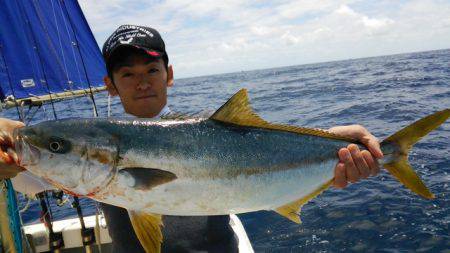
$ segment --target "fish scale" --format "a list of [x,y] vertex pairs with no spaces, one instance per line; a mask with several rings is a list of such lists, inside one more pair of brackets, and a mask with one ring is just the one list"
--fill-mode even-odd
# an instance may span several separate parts
[[[128,141],[121,141],[119,146],[120,154],[124,159],[118,163],[122,167],[139,166],[163,169],[179,175],[186,175],[195,178],[199,176],[226,177],[233,177],[242,173],[246,174],[261,173],[274,170],[287,170],[293,168],[298,168],[302,164],[337,158],[337,150],[349,143],[339,140],[329,140],[320,137],[304,136],[293,133],[251,128],[245,128],[237,132],[234,126],[229,126],[208,120],[193,123],[179,123],[170,127],[162,126],[166,122],[152,125],[151,130],[146,129],[145,121],[140,124],[131,124],[127,127],[121,128],[126,134],[120,138]],[[93,123],[91,128],[101,128],[106,122]],[[145,136],[159,136],[159,139],[147,138]],[[178,164],[177,168],[173,168],[173,160]],[[111,131],[111,135],[118,135],[116,131]],[[106,123],[114,126],[114,121]],[[132,138],[132,135],[144,137]],[[193,160],[197,160],[196,164],[191,164]],[[245,131],[245,137],[240,133]]]

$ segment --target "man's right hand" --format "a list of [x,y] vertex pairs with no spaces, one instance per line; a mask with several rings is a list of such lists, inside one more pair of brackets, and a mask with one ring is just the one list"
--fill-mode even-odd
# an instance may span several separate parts
[[17,165],[18,160],[14,148],[13,131],[18,128],[24,127],[23,123],[19,121],[15,121],[3,118],[0,118],[0,175],[0,179],[5,179],[14,177],[20,172],[24,170],[24,168]]

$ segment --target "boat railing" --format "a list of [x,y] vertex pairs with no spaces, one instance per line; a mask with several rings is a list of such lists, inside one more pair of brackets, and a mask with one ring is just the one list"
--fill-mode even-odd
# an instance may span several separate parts
[[74,90],[37,96],[30,94],[30,97],[19,99],[15,99],[10,96],[5,99],[2,103],[2,108],[7,109],[12,108],[18,106],[40,106],[46,103],[54,102],[84,96],[90,95],[91,93],[95,93],[105,91],[107,87],[104,86],[100,87],[95,87],[84,89],[78,90]]

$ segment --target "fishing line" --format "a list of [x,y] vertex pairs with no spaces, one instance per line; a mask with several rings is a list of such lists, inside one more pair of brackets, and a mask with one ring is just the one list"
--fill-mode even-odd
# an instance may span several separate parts
[[54,6],[54,1],[51,1],[52,9],[53,10],[54,22],[55,24],[58,37],[59,45],[61,50],[61,54],[64,65],[64,72],[66,76],[67,81],[69,82],[70,80],[68,73],[68,71],[65,56],[62,43],[61,37],[59,29],[58,20],[57,22],[56,14]]
[[26,204],[23,208],[19,210],[20,215],[21,214],[26,211],[27,211],[29,207],[32,200],[32,199],[27,197],[26,200],[27,198],[27,202]]
[[[75,42],[72,41],[70,32],[67,24],[66,15],[62,14],[64,13],[64,11],[62,7],[61,4],[58,4],[59,9],[64,24],[65,30],[67,36],[71,41],[72,42],[70,46],[74,63],[75,63],[76,69],[78,76],[78,81],[80,86],[76,87],[75,88],[78,89],[83,89],[85,88],[81,85],[83,84],[82,75],[80,71],[79,65],[74,48]],[[73,86],[74,82],[70,80],[68,84],[71,91],[73,91],[74,87]],[[75,110],[72,110],[72,115],[76,115]],[[75,104],[75,103],[74,99],[69,103]]]
[[20,104],[19,108],[20,114],[20,119],[21,117],[24,122],[25,115],[24,111],[24,107],[23,103],[25,102],[21,101]]
[[[46,85],[43,85],[47,88],[47,92],[49,96],[53,112],[54,119],[58,119],[55,108],[54,103],[50,89],[48,85],[47,77],[43,66],[43,62],[38,45],[36,42],[36,38],[34,34],[33,29],[30,28],[31,33],[30,31],[31,36],[39,61],[41,69],[44,79],[45,80],[39,80]],[[42,17],[40,17],[39,13],[34,3],[34,1],[32,5],[34,7],[35,11],[38,15],[37,15],[41,24],[41,26],[45,27],[44,26],[42,22]],[[21,5],[19,4],[21,11],[22,15],[25,15],[26,18],[24,18],[30,27],[29,20]]]
[[14,101],[18,116],[20,121],[24,121],[23,120],[19,111],[19,107],[18,103],[16,99],[15,91],[12,85],[12,82],[8,67],[6,63],[6,60],[4,55],[2,52],[3,46],[4,45],[0,44],[0,53],[2,57],[6,71],[8,78],[8,83],[10,87],[11,91],[13,95],[13,101]]
[[111,95],[108,94],[107,105],[107,116],[108,118],[111,117]]
[[[93,104],[95,117],[98,117],[98,112],[96,104],[94,97],[90,80],[88,75],[87,72],[83,56],[81,53],[79,41],[76,34],[75,29],[75,28],[71,19],[64,1],[61,1],[63,6],[64,6],[64,10],[69,21],[69,23],[72,29],[73,35],[75,39],[76,45],[82,64],[85,76],[89,87],[90,95]],[[83,20],[87,25],[87,22],[83,16]]]
[[28,117],[26,117],[24,121],[25,125],[29,125],[33,119],[35,115],[36,115],[40,108],[42,108],[42,104],[41,106],[40,104],[32,114],[30,112],[32,107],[30,104],[29,111],[27,113]]
[[[67,69],[66,64],[64,51],[62,50],[61,37],[59,32],[58,23],[56,18],[56,14],[54,10],[53,1],[51,1],[53,10],[53,12],[55,19],[55,25],[57,29],[58,34],[58,38],[61,46],[61,54],[63,59],[63,63],[62,63],[55,47],[48,31],[47,27],[46,27],[42,17],[42,13],[40,10],[39,5],[36,5],[34,1],[33,6],[39,19],[41,27],[42,27],[45,32],[48,47],[56,60],[56,66],[59,67],[60,71],[66,75],[67,80],[67,84],[69,87],[69,91],[73,91],[70,87],[70,82],[71,84],[70,78],[69,78]],[[71,111],[73,111],[72,107],[70,103],[68,103],[69,109]],[[49,91],[49,95],[51,95],[50,92],[52,91]],[[76,59],[74,56],[75,61],[76,63]],[[62,87],[65,91],[64,87]]]
[[48,211],[50,215],[50,222],[52,226],[53,224],[53,217],[54,219],[53,215],[51,205],[47,192],[47,190],[44,191],[45,201],[47,202],[48,210]]
[[[82,85],[83,81],[81,75],[78,62],[73,45],[74,44],[72,44],[71,49],[73,57],[76,67],[77,72],[78,74],[79,84]],[[63,21],[67,36],[69,37],[69,39],[71,38],[68,26],[66,20],[65,15],[62,15],[62,17]],[[58,4],[61,14],[64,12],[60,3],[59,6]],[[71,42],[73,43],[75,42]]]
[[[43,21],[42,14],[40,10],[38,4],[37,6],[34,1],[33,6],[39,19],[41,26],[45,32],[48,47],[56,60],[57,65],[61,71],[62,72],[66,74],[67,82],[70,91],[71,90],[72,91],[70,87],[70,82],[71,84],[70,78],[69,78],[67,69],[66,64],[64,52],[62,51],[61,56],[62,54],[64,65],[61,61],[56,49],[55,48],[49,34],[48,30]],[[60,42],[61,48],[62,50],[61,37],[59,32],[59,28],[58,23],[56,18],[56,14],[54,10],[53,2],[51,2],[52,4],[53,12],[55,19],[55,25],[57,29],[58,33],[58,38]],[[73,110],[69,102],[69,108],[72,112]],[[50,91],[50,88],[49,91],[49,95],[51,96]],[[53,103],[52,98],[50,97],[52,103]],[[75,60],[76,62],[76,57]],[[47,85],[48,87],[48,82]]]
[[58,58],[58,53],[55,47],[52,39],[50,36],[49,30],[45,24],[44,19],[42,13],[42,11],[40,11],[39,5],[36,4],[36,0],[34,1],[33,2],[33,6],[34,8],[40,23],[40,25],[44,31],[44,34],[47,41],[47,47],[53,55],[56,62],[52,62],[53,65],[56,65],[63,73],[63,65],[59,57]]
[[[61,55],[64,68],[64,73],[66,77],[67,81],[68,90],[72,92],[73,92],[73,83],[70,79],[64,50],[63,51],[63,46],[61,38],[61,32],[60,34],[59,24],[56,15],[56,11],[54,5],[54,1],[51,1],[52,8],[53,12],[54,20],[58,37],[59,44],[60,50],[60,55]],[[73,116],[74,112],[73,105],[74,105],[74,101],[69,99],[70,100],[67,104]],[[77,65],[76,59],[74,56],[74,59]],[[64,15],[60,15],[62,16],[64,21]],[[77,69],[79,74],[80,74],[78,68]],[[56,54],[55,57],[59,57]],[[68,33],[69,37],[70,39],[70,35]],[[62,9],[61,12],[62,14]]]
[[47,111],[44,104],[43,106],[42,106],[42,107],[44,114],[44,115],[46,119],[46,120],[50,120],[49,115],[48,117]]

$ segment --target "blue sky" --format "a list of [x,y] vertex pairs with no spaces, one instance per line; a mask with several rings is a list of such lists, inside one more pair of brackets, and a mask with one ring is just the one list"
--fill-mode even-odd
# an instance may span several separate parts
[[450,48],[450,1],[430,0],[393,1],[389,0],[372,1],[334,0],[297,0],[250,1],[242,0],[175,0],[161,1],[115,0],[103,1],[79,0],[81,7],[100,46],[112,32],[121,24],[133,24],[150,26],[159,30],[166,42],[167,50],[177,78],[275,67],[390,54]]

